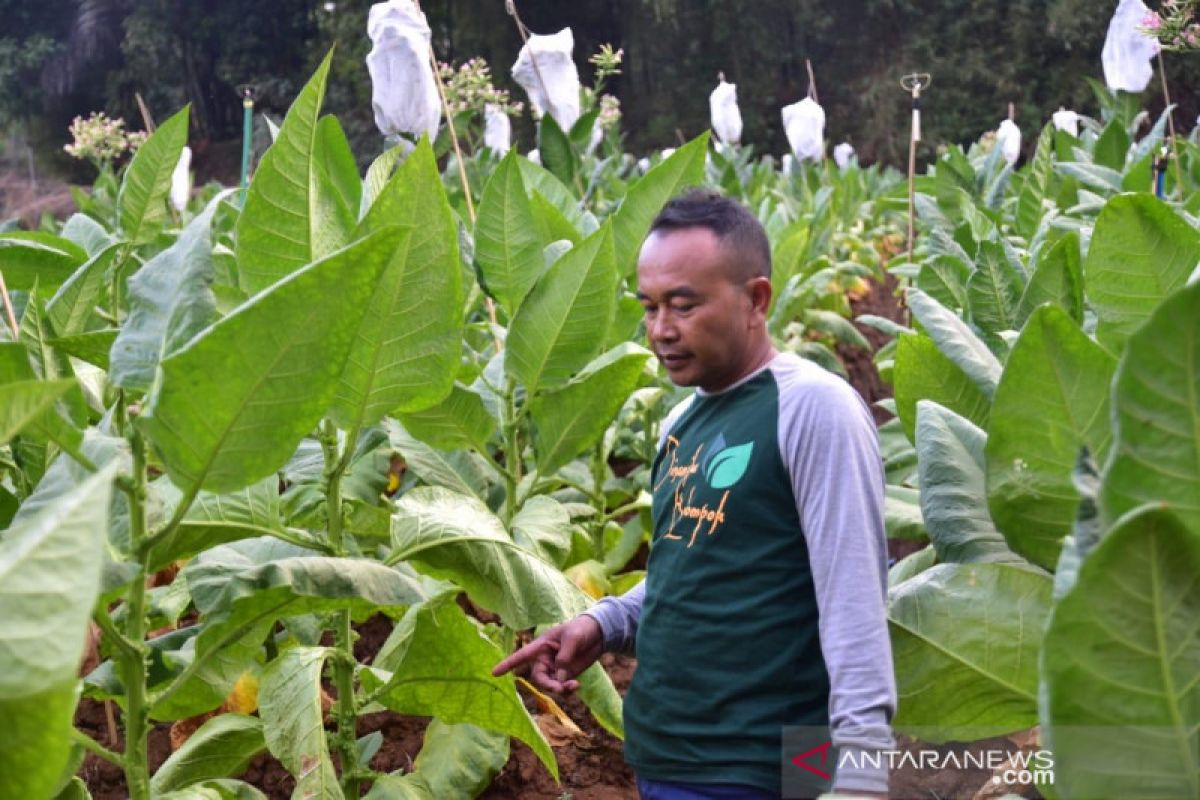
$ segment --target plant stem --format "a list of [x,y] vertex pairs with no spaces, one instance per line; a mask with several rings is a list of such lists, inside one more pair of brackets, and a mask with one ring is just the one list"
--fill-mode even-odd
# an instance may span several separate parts
[[607,464],[605,458],[605,445],[602,437],[593,449],[591,461],[591,472],[593,484],[593,488],[590,494],[593,506],[596,510],[595,521],[593,527],[593,557],[598,561],[603,561],[604,553],[604,532],[606,521],[607,501],[604,490],[604,486],[607,470]]
[[342,791],[347,798],[359,798],[357,734],[357,709],[353,681],[354,665],[353,644],[350,611],[348,609],[337,612],[336,648],[339,652],[334,660],[334,676],[337,693],[335,712],[337,723],[336,743],[340,756],[342,771]]
[[[341,782],[343,794],[348,798],[359,798],[359,788],[357,742],[357,709],[353,680],[355,663],[350,611],[346,609],[336,613],[335,645],[336,653],[333,659],[334,682],[337,690],[337,700],[334,712],[337,723],[335,745],[340,757],[342,773]],[[357,431],[350,431],[345,438],[341,452],[338,451],[337,430],[332,421],[327,419],[322,422],[321,442],[325,459],[327,526],[330,547],[337,556],[345,556],[340,488],[342,476],[349,465],[357,439]]]
[[147,739],[149,728],[149,708],[147,702],[147,650],[145,645],[146,625],[145,611],[147,572],[147,554],[141,552],[140,547],[146,532],[145,508],[146,484],[145,443],[136,428],[131,428],[129,440],[131,445],[133,473],[129,482],[124,487],[129,499],[131,549],[139,555],[139,568],[126,597],[127,609],[124,638],[131,651],[123,651],[121,658],[122,678],[126,694],[124,769],[129,797],[133,800],[147,800],[150,796]]
[[517,488],[522,476],[522,471],[519,429],[520,421],[517,414],[514,383],[510,378],[503,396],[504,404],[504,452],[505,468],[504,475],[506,484],[505,501],[505,523],[510,524],[516,513]]
[[106,748],[97,742],[91,737],[79,730],[72,728],[72,738],[84,748],[101,758],[119,767],[125,768],[125,761],[121,755]]

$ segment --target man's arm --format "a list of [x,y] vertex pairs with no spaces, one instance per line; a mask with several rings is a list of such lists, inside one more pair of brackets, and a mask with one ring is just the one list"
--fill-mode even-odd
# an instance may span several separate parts
[[[886,613],[887,555],[883,510],[885,482],[874,423],[864,403],[849,385],[833,377],[811,380],[780,396],[780,441],[791,476],[797,507],[808,547],[818,605],[820,642],[831,685],[829,713],[832,741],[840,750],[878,751],[893,747],[890,723],[896,708],[896,689]],[[836,772],[834,791],[888,792],[887,762],[881,770],[849,768]]]
[[594,606],[583,613],[595,619],[600,626],[604,639],[604,650],[633,656],[637,628],[645,592],[645,581],[643,580],[623,595],[603,598]]

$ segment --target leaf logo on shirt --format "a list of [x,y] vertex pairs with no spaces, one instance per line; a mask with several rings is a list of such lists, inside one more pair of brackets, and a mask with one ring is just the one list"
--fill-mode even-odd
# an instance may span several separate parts
[[747,469],[753,450],[753,441],[744,444],[728,447],[712,455],[705,467],[705,477],[710,486],[715,489],[723,489],[731,487],[741,479]]

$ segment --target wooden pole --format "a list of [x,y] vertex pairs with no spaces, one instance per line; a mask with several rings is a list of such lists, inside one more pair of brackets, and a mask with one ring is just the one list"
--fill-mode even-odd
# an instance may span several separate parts
[[1165,63],[1160,49],[1157,55],[1161,85],[1165,103],[1168,120],[1169,135],[1171,140],[1170,148],[1173,152],[1177,184],[1181,199],[1184,197],[1183,175],[1179,156],[1177,135],[1173,119],[1173,110],[1165,74]]
[[10,296],[4,280],[2,271],[0,271],[0,294],[2,296],[8,322],[13,334],[14,342],[19,338],[19,326],[16,320]]
[[[446,121],[456,159],[460,181],[462,186],[472,227],[474,229],[476,222],[476,213],[471,190],[464,163],[463,155],[454,123],[454,119],[449,107],[444,85],[440,75],[439,67],[435,52],[431,44],[429,52],[430,61],[442,108]],[[497,323],[495,304],[490,296],[485,295],[484,299],[489,321],[493,328],[493,339],[497,353],[503,349],[503,343],[494,330]]]

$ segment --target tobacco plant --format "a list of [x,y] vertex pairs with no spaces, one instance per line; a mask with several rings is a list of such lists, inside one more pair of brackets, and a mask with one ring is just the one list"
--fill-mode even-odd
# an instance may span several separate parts
[[[890,610],[900,703],[896,727],[935,741],[993,736],[1041,725],[1041,741],[1055,752],[1055,793],[1062,797],[1191,796],[1200,788],[1200,688],[1197,684],[1200,534],[1195,498],[1200,496],[1200,364],[1195,313],[1200,312],[1200,227],[1188,211],[1200,203],[1197,181],[1167,187],[1173,203],[1136,190],[1150,187],[1148,160],[1161,139],[1164,120],[1132,147],[1122,118],[1076,140],[1047,126],[1031,163],[1017,174],[980,149],[966,155],[952,147],[922,183],[920,260],[895,268],[916,285],[906,293],[913,320],[881,360],[894,385],[897,419],[883,430],[889,465],[889,517],[906,536],[931,542],[892,568]],[[1194,166],[1197,149],[1187,146],[1184,157]]]

